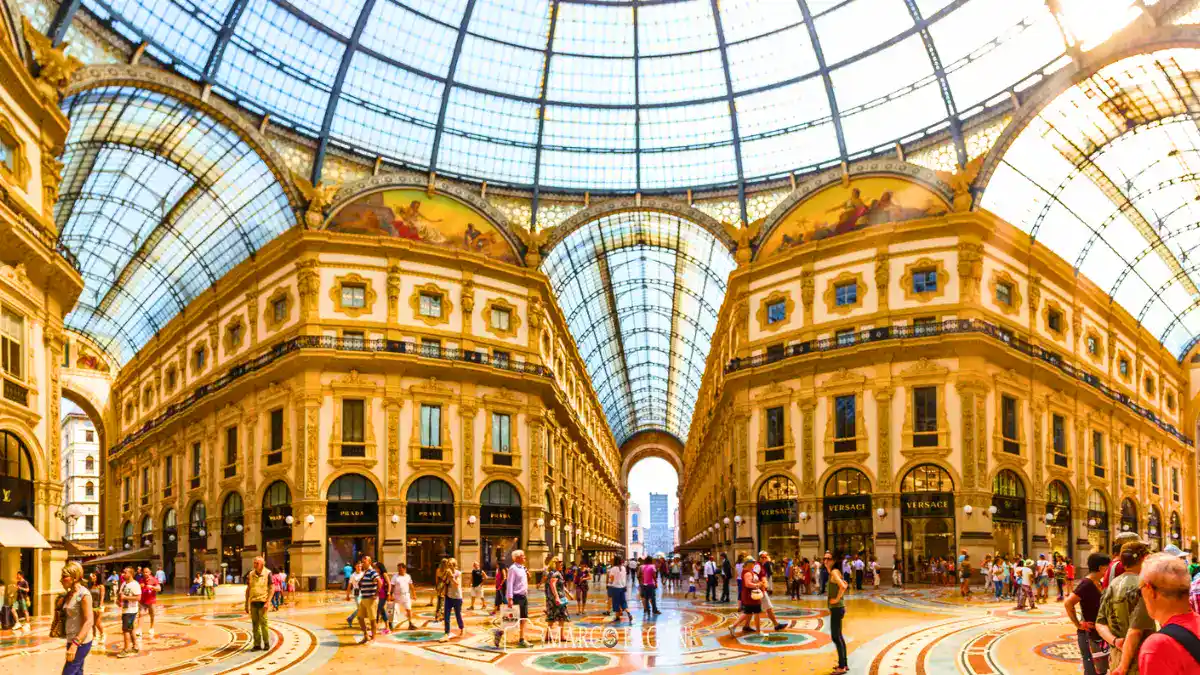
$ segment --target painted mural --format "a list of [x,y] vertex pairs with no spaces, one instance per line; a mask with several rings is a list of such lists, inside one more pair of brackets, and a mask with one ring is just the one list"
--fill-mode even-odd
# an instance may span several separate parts
[[431,196],[421,189],[391,189],[368,194],[344,206],[331,217],[326,229],[335,231],[359,234],[382,234],[415,241],[445,249],[464,250],[514,264],[518,264],[518,257],[503,235],[482,215],[462,202],[440,194]]
[[808,242],[823,239],[879,224],[899,222],[944,214],[950,209],[942,198],[924,186],[892,176],[865,176],[832,185],[811,195],[790,212],[772,232],[759,248],[761,257],[766,258]]

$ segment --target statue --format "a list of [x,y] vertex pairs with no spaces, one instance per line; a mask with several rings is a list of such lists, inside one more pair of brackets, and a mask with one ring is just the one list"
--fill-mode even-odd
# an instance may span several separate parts
[[978,175],[986,155],[981,155],[971,160],[964,166],[960,166],[956,172],[936,171],[937,177],[949,185],[953,194],[952,209],[956,212],[970,211],[973,203],[973,197],[970,191],[972,185]]
[[64,53],[69,46],[66,42],[56,49],[50,39],[36,30],[26,17],[22,16],[22,24],[25,37],[33,51],[35,61],[39,67],[36,82],[39,93],[45,102],[58,106],[63,91],[67,86],[73,74],[84,65],[79,59]]
[[522,241],[526,247],[525,260],[527,266],[536,267],[541,263],[541,250],[556,230],[557,226],[546,227],[533,232],[515,224],[512,229]]
[[308,180],[293,172],[293,179],[299,190],[308,203],[304,218],[306,229],[319,230],[324,220],[324,212],[333,201],[334,196],[340,187],[340,183],[326,184],[320,180],[315,186]]
[[751,243],[757,238],[764,218],[751,222],[747,227],[738,227],[730,223],[722,221],[722,226],[727,234],[735,241],[735,258],[740,266],[750,261],[752,254]]

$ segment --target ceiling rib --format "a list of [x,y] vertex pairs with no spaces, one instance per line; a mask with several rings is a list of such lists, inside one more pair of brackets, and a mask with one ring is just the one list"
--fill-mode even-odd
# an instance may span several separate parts
[[831,76],[824,55],[816,29],[813,16],[806,0],[797,0],[801,12],[809,35],[827,96],[829,108],[839,150],[839,157],[844,163],[847,159],[848,152]]
[[467,0],[462,19],[451,58],[443,88],[439,111],[430,153],[429,170],[431,174],[435,174],[437,169],[437,161],[449,102],[455,83],[457,68],[470,21],[475,5],[475,0]]
[[742,158],[740,133],[727,51],[727,45],[718,0],[711,0],[711,5],[727,93],[726,98],[731,126],[737,181],[737,186],[740,215],[739,227],[746,227],[748,223],[744,172]]
[[374,6],[376,0],[365,0],[349,41],[345,44],[341,62],[326,105],[312,169],[311,181],[314,186],[320,182],[324,161],[327,151],[332,124],[346,75],[359,45],[361,37]]
[[202,76],[203,80],[210,84],[214,83],[226,50],[242,14],[249,0],[235,0],[226,14],[206,63]]
[[947,113],[951,135],[957,156],[958,166],[964,167],[968,160],[962,126],[947,77],[937,49],[915,0],[904,0],[915,25],[919,27],[919,34],[926,52],[931,63]]
[[543,70],[538,101],[538,111],[537,130],[531,203],[531,211],[529,227],[529,231],[536,231],[540,196],[540,181],[548,85],[550,65],[553,54],[553,44],[558,20],[559,0],[553,0],[550,7],[549,27],[543,61]]

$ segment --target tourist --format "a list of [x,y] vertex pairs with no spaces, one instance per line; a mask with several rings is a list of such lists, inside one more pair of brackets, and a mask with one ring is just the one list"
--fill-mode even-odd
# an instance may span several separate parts
[[165,592],[166,586],[167,578],[164,571],[162,567],[160,566],[154,575],[159,585],[159,593]]
[[1068,558],[1065,563],[1064,568],[1064,586],[1066,595],[1070,595],[1074,589],[1076,573],[1076,569],[1072,561]]
[[347,618],[347,624],[349,628],[353,628],[353,624],[359,613],[359,602],[360,598],[358,585],[363,573],[363,566],[361,561],[355,564],[352,572],[348,578],[350,583],[346,589],[346,600],[352,601],[352,612]]
[[631,591],[637,582],[639,564],[635,556],[631,556],[626,562],[627,572],[627,580]]
[[[1100,581],[1110,561],[1109,555],[1098,552],[1090,555],[1088,559],[1088,574],[1066,599],[1064,607],[1067,617],[1076,628],[1078,645],[1081,657],[1084,675],[1106,675],[1108,668],[1108,646],[1096,630],[1095,624],[1101,601]],[[1076,605],[1081,606],[1082,620],[1077,616],[1075,609]]]
[[449,558],[445,561],[444,584],[444,630],[443,641],[451,639],[451,612],[454,613],[459,630],[459,638],[464,634],[464,623],[462,617],[462,575],[456,558]]
[[[544,642],[550,643],[554,624],[559,624],[558,642],[562,641],[566,623],[569,621],[568,610],[571,595],[560,569],[560,562],[557,557],[552,557],[548,563],[545,571],[544,588],[544,593],[546,601],[546,619],[547,627]],[[652,562],[647,557],[648,565],[643,569],[656,570]],[[642,588],[647,588],[644,582]]]
[[[744,633],[758,633],[761,629],[762,598],[766,597],[762,587],[764,583],[756,571],[753,558],[747,556],[740,563],[739,593],[740,617],[729,629],[730,635],[736,637],[737,628],[742,627]],[[754,624],[753,630],[749,625],[752,620]]]
[[1015,610],[1025,610],[1027,602],[1023,586],[1023,581],[1025,569],[1024,561],[1017,559],[1012,566],[1012,573],[1016,580],[1014,583],[1014,592],[1016,603]]
[[498,565],[494,581],[494,607],[490,615],[498,615],[504,602],[504,592],[507,575],[507,568],[502,562]]
[[271,603],[273,611],[278,611],[280,606],[283,601],[283,587],[284,583],[282,573],[277,571],[270,576],[271,594]]
[[861,591],[863,588],[863,582],[865,574],[865,564],[858,553],[855,553],[852,558],[851,565],[854,581],[856,591]]
[[994,586],[991,567],[992,567],[993,556],[990,554],[985,554],[980,570],[982,579],[982,591],[985,593],[990,592]]
[[881,581],[881,572],[876,555],[870,555],[869,567],[872,577],[872,584],[874,588],[878,589]]
[[802,588],[804,575],[807,569],[807,559],[802,559],[792,564],[789,571],[788,586],[789,598],[793,600],[798,600]]
[[141,587],[134,579],[134,570],[127,566],[123,572],[119,595],[121,608],[123,648],[118,654],[118,658],[125,658],[136,655],[138,651],[135,635],[135,626],[139,612],[139,605],[141,598]]
[[198,595],[203,587],[203,574],[197,573],[193,579],[190,587],[188,593],[189,596]]
[[296,576],[285,573],[288,598],[291,602],[295,602],[295,595],[297,591],[297,583]]
[[[578,605],[578,611],[581,616],[586,612],[586,606],[591,574],[591,569],[586,559],[576,572],[574,581],[576,593],[575,598]],[[679,563],[675,563],[676,569]]]
[[632,615],[628,608],[628,603],[626,582],[627,570],[623,563],[623,558],[618,555],[608,569],[607,574],[607,586],[613,617],[612,621],[615,623],[620,621],[623,614],[628,615],[629,622],[633,621]]
[[448,558],[443,558],[440,562],[435,574],[434,585],[435,595],[431,602],[436,603],[435,616],[435,621],[441,621],[445,604],[448,566]]
[[[903,559],[898,555],[894,555],[892,575],[893,586],[898,588],[903,589],[904,577],[904,566]],[[822,572],[824,571],[824,567],[822,567]]]
[[642,566],[639,570],[640,596],[642,603],[644,616],[656,615],[660,614],[657,604],[657,571],[652,558],[647,555]]
[[344,583],[344,590],[348,591],[345,598],[350,599],[351,579],[354,573],[358,570],[356,565],[352,565],[348,559],[343,567]]
[[[827,583],[829,576],[829,571],[826,565],[823,564],[819,566],[818,573],[818,594],[825,594]],[[831,551],[827,549],[824,553],[825,556],[832,556]]]
[[853,578],[853,566],[852,559],[844,554],[840,554],[842,561],[840,567],[843,579],[850,583]]
[[706,602],[718,600],[717,589],[718,580],[717,575],[717,568],[715,562],[712,560],[711,555],[707,555],[704,563],[702,575],[705,581],[706,589]]
[[361,563],[361,574],[357,580],[358,605],[357,616],[360,628],[363,636],[360,645],[376,639],[377,598],[379,585],[381,581],[370,556],[363,556]]
[[483,596],[483,584],[486,579],[486,573],[482,570],[478,561],[473,562],[470,581],[471,583],[469,594],[472,602],[469,608],[472,612],[475,608],[477,598],[482,609],[485,603]]
[[[14,617],[16,622],[13,629],[16,632],[26,631],[30,630],[31,617],[30,586],[23,573],[19,569],[16,573],[15,590],[16,588],[15,599],[13,606]],[[22,624],[22,617],[24,621]]]
[[246,577],[245,611],[250,615],[252,627],[252,638],[253,646],[250,651],[265,651],[269,649],[270,643],[270,636],[268,626],[266,605],[270,598],[271,594],[270,570],[265,568],[265,560],[261,555],[254,558],[252,570]]
[[773,610],[773,604],[770,597],[773,592],[773,589],[768,572],[771,568],[772,563],[768,554],[766,551],[760,551],[756,572],[759,574],[763,581],[762,611],[767,614],[774,627],[774,631],[781,631],[786,628],[786,625],[778,620]]
[[1195,578],[1200,572],[1200,560],[1193,554],[1188,565],[1188,572],[1189,578],[1195,579]]
[[137,635],[140,640],[142,634],[141,623],[142,612],[148,616],[150,625],[148,634],[152,639],[155,635],[155,623],[158,612],[157,595],[162,589],[156,576],[152,574],[149,567],[144,567],[141,584],[142,591],[138,621]]
[[204,589],[205,597],[210,600],[214,598],[215,594],[216,576],[207,570],[205,570],[203,576],[202,581]]
[[722,551],[721,556],[720,570],[722,589],[720,600],[721,604],[730,602],[730,581],[733,574],[732,565],[726,553]]
[[960,593],[963,598],[969,598],[971,594],[971,568],[969,555],[964,550],[959,559],[958,572],[960,580]]
[[1112,647],[1110,661],[1111,672],[1129,675],[1138,675],[1138,651],[1143,639],[1156,629],[1155,623],[1146,611],[1139,589],[1142,565],[1149,553],[1149,547],[1141,541],[1135,540],[1123,544],[1121,552],[1123,574],[1113,580],[1103,594],[1096,621],[1096,630]]
[[84,671],[84,662],[92,646],[94,613],[92,593],[83,585],[84,574],[82,566],[77,562],[71,561],[64,566],[59,580],[67,594],[62,598],[60,607],[64,614],[63,637],[67,640],[65,662],[61,672],[65,675],[82,675]]
[[688,589],[684,597],[687,598],[697,599],[696,581],[696,577],[694,573],[688,575]]
[[1039,554],[1039,557],[1034,566],[1036,591],[1035,594],[1037,601],[1048,602],[1050,581],[1052,573],[1053,567],[1052,563],[1046,559],[1046,554]]
[[671,592],[678,592],[679,590],[681,579],[681,566],[678,558],[673,558],[669,566],[669,574],[668,579]]
[[378,589],[376,605],[376,624],[379,628],[379,631],[386,635],[390,633],[391,620],[388,614],[389,597],[391,585],[388,580],[388,577],[386,569],[382,562],[376,561],[374,564],[375,571],[378,576]]
[[1165,552],[1149,556],[1143,565],[1139,590],[1148,616],[1161,626],[1159,632],[1145,638],[1138,654],[1138,669],[1144,673],[1158,675],[1193,675],[1200,671],[1200,616],[1189,607],[1189,593],[1190,579],[1185,558]]
[[839,675],[848,672],[848,660],[847,647],[843,632],[843,626],[845,615],[845,595],[849,586],[839,569],[839,560],[827,555],[825,559],[825,564],[830,571],[830,579],[827,585],[827,603],[830,614],[830,633],[837,652],[837,665],[833,671],[834,675]]
[[514,562],[508,569],[505,592],[508,608],[512,610],[515,601],[519,610],[519,638],[518,647],[525,648],[530,646],[525,639],[525,628],[528,618],[528,574],[525,565],[525,555],[523,550],[518,549],[514,551],[512,555]]
[[393,606],[391,617],[393,628],[401,610],[405,612],[408,630],[416,630],[412,620],[412,579],[407,570],[407,565],[401,561],[397,566],[397,573],[391,577],[389,595]]

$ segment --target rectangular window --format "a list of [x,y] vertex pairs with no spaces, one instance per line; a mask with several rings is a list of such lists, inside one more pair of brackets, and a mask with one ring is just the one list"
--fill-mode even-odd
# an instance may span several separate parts
[[[492,413],[492,451],[498,453],[507,453],[511,452],[511,418],[509,414]],[[509,457],[508,462],[511,466],[511,458]]]
[[342,399],[342,456],[349,457],[365,457],[365,401],[361,399]]
[[89,481],[85,486],[85,496],[91,498],[95,496],[95,487],[93,483]]
[[766,410],[766,448],[782,448],[784,444],[784,411],[783,407],[773,407]]
[[70,352],[71,344],[69,341],[65,341],[63,347],[63,359],[60,367],[66,368],[70,368]]
[[1065,420],[1061,415],[1053,414],[1052,419],[1053,462],[1057,466],[1064,467],[1068,466],[1066,446]]
[[1156,495],[1160,494],[1159,458],[1155,457],[1150,457],[1150,480],[1152,493]]
[[1018,412],[1016,399],[1006,395],[1001,396],[1001,419],[1002,443],[1004,452],[1012,454],[1020,454],[1020,448],[1017,441],[1018,427]]
[[361,309],[365,307],[365,286],[361,284],[343,284],[341,287],[341,304],[343,308]]
[[1061,333],[1063,329],[1062,325],[1063,321],[1063,317],[1062,313],[1056,310],[1049,310],[1047,314],[1047,325],[1050,330],[1057,333]]
[[493,330],[500,331],[506,331],[510,330],[511,320],[511,315],[508,309],[493,307],[491,311],[491,321]]
[[838,306],[847,306],[857,304],[857,284],[853,282],[839,284],[835,286],[835,304]]
[[201,445],[198,441],[192,444],[191,455],[191,475],[189,487],[192,489],[198,488],[200,484],[200,477],[202,465],[201,458]]
[[1003,282],[999,282],[996,286],[995,294],[997,303],[1007,306],[1012,306],[1013,289],[1011,284]]
[[242,332],[242,326],[240,323],[229,326],[228,333],[230,345],[235,346],[241,342]]
[[421,316],[436,318],[442,318],[442,299],[439,294],[421,293],[419,297],[419,312]]
[[142,473],[141,490],[141,503],[144,505],[148,503],[150,490],[150,474],[149,467],[143,467]]
[[636,513],[631,514],[632,522],[632,527],[635,528],[639,527],[639,515],[640,514]]
[[916,294],[933,292],[937,291],[937,270],[934,269],[914,271],[912,275],[912,292]]
[[1092,438],[1093,453],[1092,454],[1093,472],[1096,477],[1105,478],[1104,448],[1104,438],[1102,433],[1098,431],[1093,431]]
[[198,346],[194,352],[194,370],[199,371],[205,367],[206,361],[206,350],[204,346]]
[[1130,365],[1128,360],[1124,358],[1120,358],[1118,364],[1118,371],[1120,375],[1124,378],[1128,378],[1130,369]]
[[1093,336],[1089,335],[1086,339],[1086,346],[1088,353],[1094,356],[1099,353],[1099,349],[1098,340]]
[[224,477],[229,478],[236,474],[236,466],[238,458],[238,428],[234,426],[226,429],[225,448],[225,458]]
[[130,478],[127,476],[123,478],[122,487],[122,500],[124,509],[128,511],[130,496]]
[[936,386],[913,388],[913,447],[936,447],[938,443],[937,390]]
[[421,444],[422,448],[440,448],[442,444],[441,437],[441,406],[422,404],[420,410],[420,424]]
[[95,441],[94,430],[85,430],[85,442],[91,443]]
[[272,306],[272,315],[274,323],[281,323],[287,319],[288,311],[288,302],[286,297],[282,297],[273,301]]
[[174,463],[174,455],[166,455],[164,459],[164,486],[169,488],[173,485]]
[[1170,468],[1170,483],[1172,500],[1178,502],[1180,501],[1179,479],[1179,470],[1175,467]]
[[421,355],[433,358],[439,357],[441,352],[441,344],[440,340],[427,338],[422,338],[420,346],[421,351]]
[[355,331],[345,330],[342,335],[343,347],[348,350],[363,350],[365,347],[365,335],[363,331]]
[[1132,444],[1125,444],[1124,448],[1123,457],[1125,484],[1130,487],[1135,486],[1135,473],[1134,452]]
[[95,528],[95,515],[85,515],[85,532],[94,532]]
[[857,434],[856,425],[856,395],[843,395],[835,398],[835,429],[834,452],[854,452],[857,448],[854,438]]
[[166,378],[166,387],[168,391],[173,391],[175,387],[176,383],[176,378],[177,374],[175,369],[173,367],[167,371]]
[[11,174],[15,174],[17,161],[16,156],[16,143],[10,141],[9,137],[5,136],[0,136],[0,164]]
[[838,346],[848,346],[854,344],[856,335],[854,329],[843,329],[835,331],[835,339]]
[[283,459],[282,449],[284,440],[284,412],[281,407],[270,412],[269,435],[269,450],[266,461],[267,465],[274,465],[282,463]]
[[918,317],[913,320],[913,334],[916,336],[926,336],[936,334],[938,325],[936,317]]
[[24,317],[8,310],[3,310],[0,314],[0,368],[6,373],[16,378],[22,378],[23,368],[22,355],[23,351]]
[[780,300],[767,304],[767,324],[774,324],[786,320],[786,301]]

